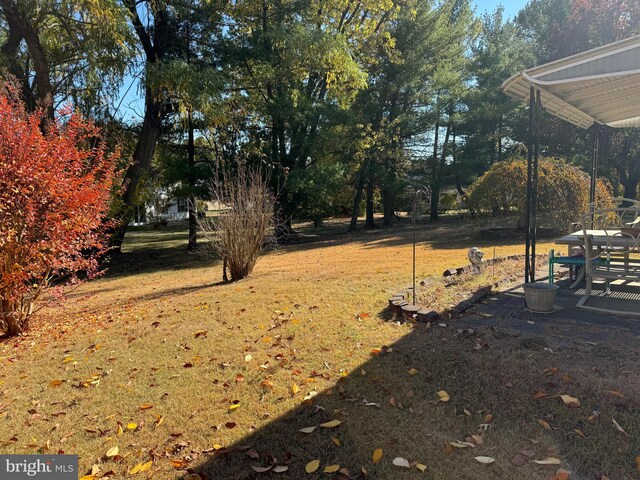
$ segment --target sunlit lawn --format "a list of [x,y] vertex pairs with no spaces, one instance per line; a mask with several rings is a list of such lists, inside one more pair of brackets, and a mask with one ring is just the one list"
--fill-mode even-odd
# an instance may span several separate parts
[[[331,478],[325,467],[337,464],[355,478],[368,472],[368,478],[503,479],[550,479],[560,466],[574,473],[571,478],[593,478],[605,472],[611,480],[637,478],[635,456],[640,454],[638,357],[631,349],[586,351],[574,345],[552,355],[538,344],[488,331],[458,334],[453,320],[447,327],[402,324],[388,320],[385,310],[388,296],[411,282],[411,234],[407,227],[345,235],[343,223],[335,223],[310,242],[287,246],[263,256],[250,279],[221,285],[221,264],[184,252],[186,231],[141,229],[130,233],[123,255],[104,278],[81,286],[62,309],[45,309],[26,338],[0,343],[0,449],[3,453],[78,452],[83,475],[98,465],[96,477],[127,478],[137,464],[146,466],[131,478],[177,478],[190,468],[212,479],[269,478]],[[419,227],[418,276],[440,275],[446,268],[465,265],[468,247],[480,244],[491,258],[494,245],[477,241],[477,226],[448,222],[436,227]],[[281,473],[256,474],[250,466],[267,466],[273,458],[289,468]],[[471,449],[446,446],[476,434],[483,443]],[[496,245],[497,256],[523,252],[516,241]],[[578,396],[583,407],[571,410],[555,394]],[[336,428],[319,428],[308,434],[297,431],[335,419],[342,421]],[[529,460],[557,457],[563,465],[543,466]],[[304,473],[306,464],[317,459],[321,467],[313,474]],[[392,465],[395,456],[409,460],[410,469]],[[488,466],[473,459],[479,455],[496,459]],[[374,465],[371,454],[381,447],[383,458]],[[521,467],[511,463],[518,452],[525,452]],[[451,397],[447,403],[438,400],[441,389]],[[119,454],[108,459],[105,454],[117,445]],[[372,356],[382,346],[392,347],[390,352]],[[614,429],[613,416],[627,433]],[[427,466],[424,474],[415,466],[416,462]],[[536,391],[549,394],[535,400]]]

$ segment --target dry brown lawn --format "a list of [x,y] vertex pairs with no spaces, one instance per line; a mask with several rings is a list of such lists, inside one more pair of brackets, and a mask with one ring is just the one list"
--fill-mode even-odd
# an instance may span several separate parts
[[[3,453],[78,452],[83,475],[97,465],[96,477],[177,479],[190,469],[211,479],[287,478],[331,478],[341,474],[322,473],[326,466],[339,465],[357,479],[365,468],[371,479],[551,479],[559,467],[533,464],[529,459],[558,458],[574,478],[599,479],[604,472],[611,480],[638,478],[634,457],[640,454],[638,358],[634,351],[573,346],[552,355],[538,342],[505,336],[491,330],[458,333],[454,319],[447,327],[404,324],[389,319],[385,309],[389,295],[410,283],[411,235],[407,227],[345,235],[343,223],[335,223],[310,242],[287,246],[263,256],[249,280],[221,285],[221,266],[185,252],[186,232],[141,230],[130,233],[125,252],[104,278],[87,283],[72,293],[64,306],[43,311],[25,338],[0,342],[0,449]],[[494,245],[478,242],[476,227],[449,221],[439,225],[419,228],[418,276],[440,275],[445,268],[465,265],[467,248],[479,244],[491,258]],[[483,442],[474,448],[446,447],[475,433]],[[496,245],[497,256],[523,252],[517,241]],[[269,465],[274,460],[288,471],[258,474],[250,467]],[[392,465],[395,456],[426,465],[426,471]],[[565,407],[557,394],[578,396],[583,406],[575,409]],[[334,428],[318,428],[308,435],[297,430],[336,419],[342,423]],[[316,473],[305,474],[305,466],[316,458],[321,465]],[[487,466],[473,459],[480,455],[496,460]],[[381,447],[383,458],[374,465],[371,454]],[[513,466],[512,459],[524,451],[523,466]],[[438,400],[441,389],[451,397],[447,403]],[[118,455],[108,458],[104,455],[117,445]],[[131,469],[151,461],[141,473]],[[613,417],[627,433],[614,429]]]

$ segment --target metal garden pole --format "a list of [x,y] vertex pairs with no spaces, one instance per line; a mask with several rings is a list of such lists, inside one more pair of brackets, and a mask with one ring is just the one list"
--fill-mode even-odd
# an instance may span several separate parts
[[420,186],[414,191],[413,206],[412,224],[413,230],[413,250],[412,267],[413,265],[412,274],[412,291],[413,305],[416,305],[416,239],[416,220],[417,204],[418,198],[421,193],[428,195],[429,191],[428,187],[424,186]]

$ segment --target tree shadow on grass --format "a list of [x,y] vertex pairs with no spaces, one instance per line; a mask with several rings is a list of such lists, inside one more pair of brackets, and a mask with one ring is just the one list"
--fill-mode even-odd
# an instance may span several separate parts
[[[625,436],[611,428],[584,419],[596,409],[604,419],[614,414],[628,426],[640,426],[640,412],[633,413],[633,402],[601,394],[603,389],[619,390],[624,386],[615,384],[623,365],[598,361],[598,353],[585,346],[573,346],[550,356],[543,336],[535,342],[488,328],[474,330],[416,324],[410,332],[395,343],[372,351],[369,359],[327,389],[303,402],[301,397],[309,394],[309,385],[299,391],[300,405],[252,432],[232,445],[205,453],[190,451],[187,457],[190,470],[205,478],[233,480],[266,478],[289,479],[351,478],[392,479],[424,478],[416,466],[405,468],[393,465],[392,458],[401,457],[427,465],[427,479],[491,479],[548,480],[557,467],[535,465],[525,456],[523,466],[513,466],[512,461],[521,450],[538,459],[554,456],[566,459],[573,471],[588,478],[599,472],[620,480],[634,478],[635,467],[630,460],[640,447],[640,435]],[[274,368],[292,370],[291,381],[304,385],[304,376],[327,375],[329,371],[294,373],[295,355]],[[580,409],[568,409],[554,394],[569,392],[583,402]],[[259,467],[287,466],[286,472],[255,473],[251,465]],[[185,458],[188,449],[178,443],[173,449],[174,458]],[[466,439],[477,447],[455,448],[449,442]],[[311,474],[305,473],[305,466],[313,460],[319,460],[320,468]],[[232,411],[218,420],[221,429],[235,418]],[[338,464],[345,474],[326,474],[324,468]],[[484,465],[474,459],[477,455],[495,458],[494,464]],[[587,357],[598,365],[597,371],[575,360]],[[382,447],[384,455],[379,463],[373,464],[372,453]],[[263,394],[263,402],[280,402],[268,389]],[[339,419],[340,425],[325,429],[321,424]],[[554,431],[541,428],[539,418],[553,425]],[[565,372],[572,379],[569,385],[559,377]],[[292,351],[280,344],[273,352]],[[317,427],[310,433],[299,432],[306,427]],[[390,318],[389,311],[381,311],[379,317]],[[332,362],[332,351],[326,351],[327,362]],[[545,396],[535,400],[534,393],[542,391]],[[577,429],[589,440],[572,433]],[[550,377],[548,368],[552,366],[557,369]],[[257,380],[256,394],[262,390]]]

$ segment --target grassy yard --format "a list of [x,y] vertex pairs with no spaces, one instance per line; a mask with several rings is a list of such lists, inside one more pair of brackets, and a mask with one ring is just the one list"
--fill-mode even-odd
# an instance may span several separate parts
[[[336,464],[353,478],[392,479],[552,479],[559,467],[571,472],[571,479],[631,479],[639,477],[640,433],[640,386],[637,349],[633,338],[618,347],[573,345],[551,353],[542,340],[513,337],[490,330],[458,331],[454,320],[430,328],[390,321],[385,310],[388,296],[411,282],[411,230],[405,226],[346,235],[343,222],[335,222],[317,234],[309,227],[300,227],[309,240],[264,255],[250,279],[230,284],[220,283],[222,265],[185,252],[186,231],[140,229],[130,233],[123,253],[104,278],[80,286],[62,307],[43,310],[28,336],[0,343],[0,447],[1,453],[78,452],[82,475],[95,471],[95,478],[180,478],[190,469],[210,479],[299,478],[331,478],[342,474],[323,471]],[[494,244],[479,242],[475,225],[448,222],[419,229],[418,276],[440,275],[447,268],[465,265],[467,248],[480,245],[490,257],[523,252],[517,241]],[[251,467],[287,466],[286,472],[256,473]],[[298,430],[338,419],[341,424],[304,433]],[[573,409],[563,403],[561,393],[578,398],[582,406]],[[539,465],[533,461],[556,457],[562,465]],[[319,459],[319,470],[307,475],[304,467]],[[409,460],[409,468],[393,465],[396,456]],[[474,460],[480,456],[496,459],[489,465]],[[374,464],[372,454],[382,448],[382,459]]]

